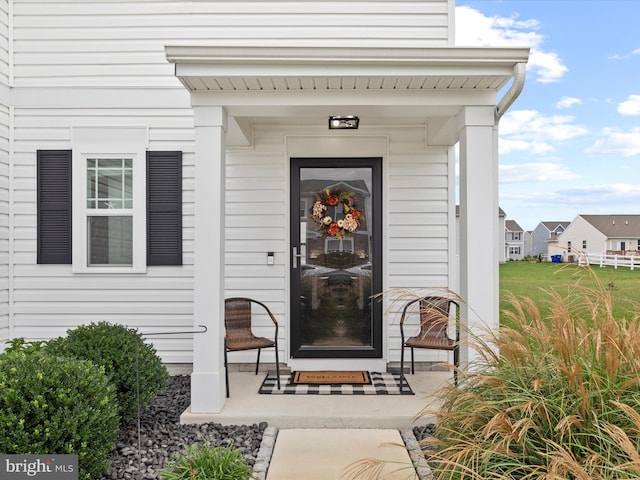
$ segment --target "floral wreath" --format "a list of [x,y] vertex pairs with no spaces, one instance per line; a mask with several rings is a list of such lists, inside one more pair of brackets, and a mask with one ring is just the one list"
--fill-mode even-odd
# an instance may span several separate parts
[[[311,210],[313,220],[320,225],[320,230],[329,236],[335,237],[339,240],[355,232],[360,225],[360,221],[363,217],[362,212],[356,208],[354,197],[354,192],[334,190],[333,192],[328,188],[323,191],[316,194],[316,200]],[[329,207],[336,207],[342,204],[342,210],[344,217],[340,219],[334,219],[329,214]]]

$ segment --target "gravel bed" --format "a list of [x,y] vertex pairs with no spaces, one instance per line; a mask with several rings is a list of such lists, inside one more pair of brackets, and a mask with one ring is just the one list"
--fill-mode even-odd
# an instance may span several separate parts
[[413,432],[417,440],[420,441],[428,437],[432,437],[434,433],[435,429],[435,424],[428,424],[423,426],[416,426],[413,428]]
[[[190,405],[190,376],[171,376],[167,389],[157,397],[150,404],[140,415],[140,436],[138,432],[138,418],[127,421],[121,426],[119,438],[115,449],[112,454],[112,462],[110,470],[98,480],[159,480],[159,473],[165,462],[183,450],[184,446],[202,442],[208,440],[212,446],[222,446],[233,445],[241,451],[246,461],[254,470],[254,480],[264,480],[277,434],[277,428],[267,426],[266,422],[247,426],[243,425],[225,426],[215,423],[183,425],[179,423],[180,414]],[[420,480],[428,480],[432,478],[430,470],[418,443],[422,439],[433,434],[433,425],[428,425],[400,431]]]
[[180,414],[190,405],[190,376],[172,376],[165,392],[154,399],[151,403],[140,415],[140,437],[138,433],[138,418],[127,421],[121,426],[119,439],[112,455],[111,469],[99,480],[146,480],[159,479],[159,472],[166,461],[182,451],[184,446],[208,440],[212,446],[222,446],[233,445],[241,451],[249,465],[253,466],[259,456],[262,439],[268,424],[263,423],[246,426],[224,426],[214,423],[183,425],[179,423]]

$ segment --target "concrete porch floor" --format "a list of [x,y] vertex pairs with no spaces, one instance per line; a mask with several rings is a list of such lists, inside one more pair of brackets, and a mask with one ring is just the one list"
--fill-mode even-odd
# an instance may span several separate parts
[[222,412],[217,414],[191,413],[189,407],[181,416],[181,423],[205,423],[212,422],[224,425],[247,425],[263,422],[278,428],[357,428],[392,429],[408,428],[434,422],[434,416],[416,417],[426,408],[435,408],[437,404],[432,394],[445,382],[451,382],[453,377],[450,372],[438,371],[420,371],[406,377],[415,395],[265,395],[257,393],[266,373],[261,371],[257,376],[252,372],[230,371],[230,398],[227,398]]

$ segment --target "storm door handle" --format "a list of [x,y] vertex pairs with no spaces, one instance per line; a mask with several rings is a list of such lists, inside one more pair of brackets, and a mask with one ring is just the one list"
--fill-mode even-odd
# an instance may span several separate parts
[[298,268],[298,259],[300,259],[302,254],[298,254],[298,247],[293,245],[292,250],[292,268],[294,269]]

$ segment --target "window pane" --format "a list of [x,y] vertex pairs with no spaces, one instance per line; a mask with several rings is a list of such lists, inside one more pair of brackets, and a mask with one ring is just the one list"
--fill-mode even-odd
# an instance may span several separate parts
[[132,176],[131,171],[125,171],[124,182],[124,198],[127,199],[132,199],[133,197],[133,189]]
[[89,208],[110,209],[114,209],[131,208],[131,201],[133,197],[132,168],[132,159],[87,159],[87,204]]
[[92,216],[88,218],[89,265],[132,265],[132,228],[133,224],[131,216]]
[[99,168],[103,168],[104,169],[109,168],[118,169],[122,169],[123,165],[123,159],[98,159],[98,164]]
[[118,207],[111,205],[112,201],[117,199],[118,200],[122,199],[123,192],[122,183],[122,171],[104,170],[98,170],[98,192],[97,196],[100,201],[99,208],[118,208]]
[[87,174],[87,208],[96,208],[95,202],[96,194],[96,185],[95,170],[88,169]]

